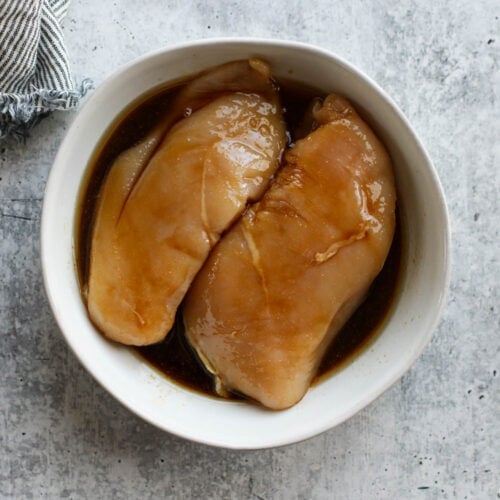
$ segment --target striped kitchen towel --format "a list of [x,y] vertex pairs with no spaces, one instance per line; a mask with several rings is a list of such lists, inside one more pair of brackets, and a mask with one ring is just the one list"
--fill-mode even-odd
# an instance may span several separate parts
[[19,139],[25,139],[30,129],[52,110],[65,110],[75,107],[80,99],[92,86],[91,81],[86,79],[77,87],[72,79],[60,24],[67,11],[69,0],[0,0],[0,140],[9,136]]

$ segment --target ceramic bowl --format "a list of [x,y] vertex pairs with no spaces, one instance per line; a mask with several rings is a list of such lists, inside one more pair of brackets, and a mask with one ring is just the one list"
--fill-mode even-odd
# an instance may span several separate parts
[[[200,443],[229,448],[254,449],[284,445],[309,438],[341,423],[374,400],[402,376],[422,352],[437,324],[444,302],[449,280],[449,228],[446,205],[438,177],[429,157],[412,127],[388,95],[375,83],[345,60],[323,49],[295,42],[257,39],[211,39],[166,48],[140,57],[115,72],[89,98],[76,117],[60,147],[48,180],[43,207],[41,234],[41,254],[45,287],[50,304],[61,331],[76,356],[94,378],[112,395],[129,409],[150,423],[166,431]],[[208,67],[249,56],[260,56],[271,63],[274,74],[346,96],[362,112],[389,150],[394,164],[403,237],[403,266],[396,298],[376,340],[343,368],[310,389],[302,401],[287,411],[273,412],[242,402],[229,402],[205,396],[179,386],[159,373],[128,348],[105,340],[90,322],[80,292],[76,270],[74,249],[79,193],[91,157],[101,138],[125,108],[148,91],[163,84],[193,75]]]

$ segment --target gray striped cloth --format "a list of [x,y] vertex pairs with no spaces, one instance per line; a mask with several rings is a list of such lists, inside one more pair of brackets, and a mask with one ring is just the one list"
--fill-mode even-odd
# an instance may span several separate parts
[[0,140],[10,136],[21,140],[26,138],[30,129],[52,110],[65,110],[75,107],[80,99],[93,86],[87,78],[79,86],[75,85],[70,72],[68,58],[63,39],[60,23],[67,11],[69,0],[0,0]]

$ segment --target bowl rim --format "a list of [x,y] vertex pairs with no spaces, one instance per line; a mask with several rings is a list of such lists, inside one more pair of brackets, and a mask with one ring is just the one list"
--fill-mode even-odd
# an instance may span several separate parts
[[[441,318],[448,297],[451,275],[451,260],[450,256],[451,234],[448,210],[443,189],[436,170],[421,140],[407,118],[388,94],[371,78],[352,64],[334,52],[312,44],[291,40],[275,38],[245,37],[219,37],[217,38],[205,38],[168,45],[145,53],[120,66],[109,74],[98,86],[81,107],[64,136],[48,176],[43,201],[40,228],[40,255],[44,288],[53,315],[67,345],[86,370],[102,387],[131,412],[158,428],[188,440],[212,446],[230,449],[265,449],[283,446],[303,441],[320,434],[342,423],[375,400],[402,377],[412,366],[428,344]],[[110,388],[105,379],[94,372],[91,361],[83,356],[76,344],[63,327],[63,321],[58,312],[57,299],[52,292],[52,280],[57,278],[50,275],[49,271],[51,267],[49,249],[51,243],[49,236],[50,217],[55,201],[52,195],[65,173],[63,158],[72,141],[72,133],[79,125],[91,103],[106,94],[120,76],[126,74],[134,67],[146,61],[169,52],[198,48],[209,45],[225,45],[228,44],[251,46],[271,46],[311,52],[332,60],[369,85],[385,102],[410,134],[426,165],[437,195],[436,199],[445,230],[443,235],[444,265],[442,276],[440,300],[436,307],[434,316],[414,353],[400,369],[391,373],[390,377],[364,396],[362,401],[346,410],[336,421],[326,423],[321,426],[311,426],[296,433],[293,438],[268,440],[259,445],[235,445],[223,440],[204,439],[183,430],[167,428],[154,420],[147,413],[136,408],[128,401]]]

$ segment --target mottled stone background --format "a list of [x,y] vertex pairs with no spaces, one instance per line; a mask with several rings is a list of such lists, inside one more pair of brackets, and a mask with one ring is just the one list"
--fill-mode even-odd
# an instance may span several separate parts
[[499,247],[499,88],[500,4],[494,0],[360,1],[274,1],[74,0],[63,26],[76,78],[91,77],[97,85],[118,66],[143,52],[184,40],[225,35],[247,35],[294,39],[318,44],[350,60],[381,84],[392,96],[413,123],[432,156],[446,192],[452,222],[452,280],[448,303],[432,341],[415,366],[383,396],[344,424],[309,441],[279,449],[254,452],[224,451],[183,441],[146,424],[118,404],[84,371],[64,343],[44,297],[39,259],[39,221],[44,187],[55,153],[74,114],[54,114],[37,127],[26,144],[0,143],[0,497],[5,498],[132,498],[381,499],[500,498],[499,363]]

